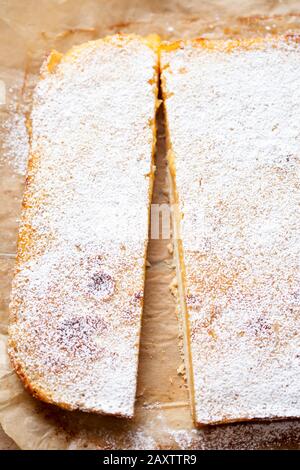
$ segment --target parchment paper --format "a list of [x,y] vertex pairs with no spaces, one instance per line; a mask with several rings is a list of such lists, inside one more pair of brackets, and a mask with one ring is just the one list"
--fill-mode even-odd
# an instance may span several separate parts
[[[31,94],[42,59],[53,48],[63,52],[75,44],[116,32],[157,33],[166,39],[201,36],[212,37],[237,36],[251,36],[300,31],[300,1],[252,0],[216,0],[212,1],[156,0],[38,0],[32,1],[0,0],[0,78],[6,84],[6,105],[0,105],[1,144],[0,165],[0,421],[5,432],[23,449],[138,449],[217,449],[297,448],[300,444],[300,421],[242,424],[213,427],[195,430],[191,420],[180,348],[180,336],[174,301],[169,286],[175,275],[169,240],[150,240],[148,252],[149,265],[147,269],[136,409],[136,416],[132,422],[78,412],[68,412],[33,399],[24,389],[10,366],[6,352],[8,306],[16,247],[17,229],[28,147],[23,115],[30,111]],[[166,179],[166,164],[161,109],[158,118],[158,134],[157,169],[153,200],[154,203],[168,202]],[[14,447],[6,440],[2,440],[2,447]]]

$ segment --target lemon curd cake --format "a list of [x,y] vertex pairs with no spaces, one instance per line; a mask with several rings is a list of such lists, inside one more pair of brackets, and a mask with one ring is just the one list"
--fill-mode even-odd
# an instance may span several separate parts
[[158,56],[153,41],[129,35],[117,35],[75,47],[65,55],[53,52],[42,67],[40,80],[35,92],[30,122],[31,150],[20,227],[16,271],[12,291],[9,351],[15,369],[31,393],[38,398],[65,408],[129,417],[133,417],[144,284],[145,259],[148,233],[148,220],[153,178],[154,123],[157,93]]
[[196,424],[212,424],[257,419],[280,419],[300,416],[300,185],[300,45],[296,38],[282,38],[233,41],[195,40],[166,45],[161,50],[162,84],[168,132],[168,155],[172,187],[172,201],[177,204],[174,211],[179,288],[181,311],[185,325],[185,351],[193,414]]

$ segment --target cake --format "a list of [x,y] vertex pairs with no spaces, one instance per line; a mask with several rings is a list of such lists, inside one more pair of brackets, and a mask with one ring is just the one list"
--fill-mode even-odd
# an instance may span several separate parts
[[30,121],[30,157],[21,217],[17,257],[10,310],[9,353],[15,369],[29,391],[37,398],[64,408],[131,418],[134,414],[139,344],[143,299],[145,263],[148,235],[148,223],[154,171],[153,156],[155,141],[155,114],[157,100],[158,58],[155,41],[131,35],[116,35],[74,47],[64,55],[53,51],[42,67],[40,79],[35,91]]
[[166,44],[161,49],[161,77],[168,136],[168,156],[173,207],[180,312],[183,322],[186,364],[193,417],[196,425],[225,423],[239,421],[294,418],[300,415],[300,194],[300,50],[298,38],[290,36],[266,39],[224,40],[195,39]]

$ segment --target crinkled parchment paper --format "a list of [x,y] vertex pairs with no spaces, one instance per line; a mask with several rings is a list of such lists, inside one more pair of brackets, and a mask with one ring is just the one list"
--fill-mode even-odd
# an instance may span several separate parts
[[[31,95],[41,62],[52,48],[65,51],[75,44],[116,32],[157,33],[167,39],[198,36],[215,37],[268,34],[299,31],[300,17],[296,14],[300,9],[299,0],[288,1],[264,0],[192,0],[26,0],[0,0],[0,78],[6,85],[6,104],[0,104],[0,385],[0,421],[5,432],[22,449],[80,449],[84,448],[103,449],[160,449],[216,449],[298,448],[300,441],[300,421],[227,425],[195,430],[191,420],[180,350],[180,335],[175,310],[175,303],[169,288],[175,274],[172,257],[169,251],[170,240],[151,240],[148,251],[149,264],[147,271],[136,410],[136,417],[132,422],[78,412],[67,412],[33,399],[23,388],[10,366],[6,352],[8,306],[16,247],[17,229],[24,179],[28,146],[24,117],[30,110]],[[165,174],[166,167],[162,118],[160,109],[158,131],[157,170],[153,203],[168,202]],[[6,437],[0,436],[0,448],[13,448],[14,444]]]

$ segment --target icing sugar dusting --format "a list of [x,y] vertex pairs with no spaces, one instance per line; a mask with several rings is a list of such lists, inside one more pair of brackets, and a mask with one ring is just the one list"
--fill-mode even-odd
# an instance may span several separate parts
[[231,425],[211,426],[195,429],[188,426],[179,426],[180,418],[170,420],[167,414],[160,412],[156,414],[145,414],[142,419],[138,417],[137,422],[126,426],[124,430],[119,428],[110,431],[99,423],[98,431],[94,433],[92,438],[82,425],[77,436],[71,438],[69,448],[79,448],[132,449],[155,449],[208,450],[251,450],[285,448],[296,448],[299,444],[300,423],[295,421],[260,423],[243,423]]
[[137,361],[144,281],[144,266],[148,232],[148,212],[151,184],[150,180],[153,137],[152,123],[155,115],[157,54],[139,38],[116,36],[77,47],[64,57],[51,74],[44,64],[42,77],[35,91],[31,116],[32,126],[31,156],[20,229],[17,270],[14,282],[11,307],[10,352],[16,366],[37,393],[48,401],[64,405],[68,408],[132,416],[135,397]]
[[162,54],[163,70],[162,83],[167,94],[166,104],[171,142],[176,164],[176,180],[180,209],[184,216],[181,225],[186,271],[186,300],[190,318],[197,421],[207,423],[257,418],[300,417],[300,348],[299,325],[300,302],[299,275],[300,245],[299,241],[300,221],[300,47],[295,41],[271,40],[269,44],[260,42],[252,47],[238,47],[226,53],[222,41],[215,47],[202,47],[199,43],[187,42],[182,48]]
[[29,151],[29,143],[25,117],[24,115],[13,114],[2,126],[2,130],[5,134],[5,138],[3,144],[3,151],[1,157],[1,162],[7,162],[19,175],[25,175],[27,166]]

